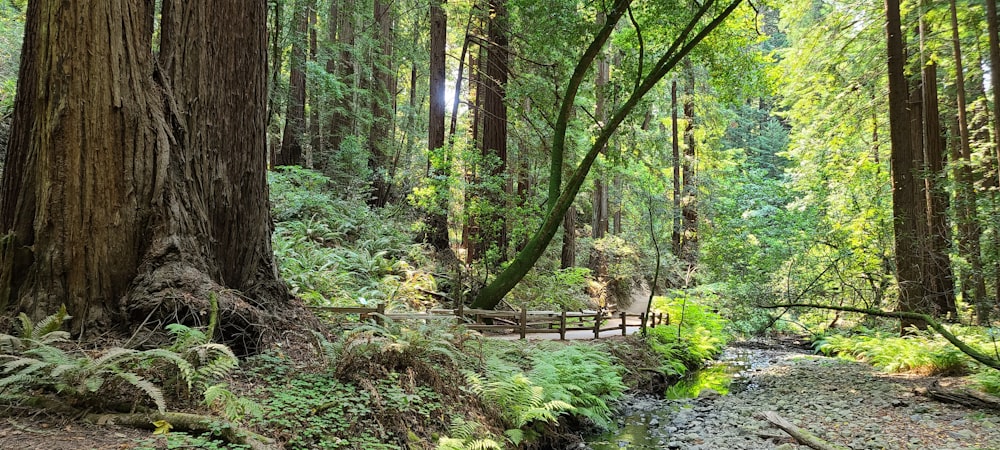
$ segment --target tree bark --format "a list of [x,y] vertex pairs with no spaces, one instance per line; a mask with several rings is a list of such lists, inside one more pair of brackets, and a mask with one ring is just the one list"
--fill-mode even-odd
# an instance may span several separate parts
[[242,354],[256,351],[276,312],[288,306],[286,286],[278,279],[271,248],[265,157],[266,85],[266,5],[264,1],[220,0],[201,2],[164,1],[158,66],[154,61],[151,38],[142,25],[153,12],[151,2],[140,0],[95,0],[87,3],[35,1],[29,7],[11,147],[11,165],[4,175],[0,206],[4,243],[0,255],[0,306],[11,305],[37,319],[65,304],[73,316],[71,331],[101,333],[117,328],[128,332],[143,325],[154,330],[168,322],[200,323],[211,294],[219,296],[221,337]]
[[957,116],[959,128],[961,165],[958,169],[960,177],[956,180],[957,206],[961,211],[957,216],[961,221],[958,225],[960,253],[966,259],[970,266],[968,277],[971,284],[970,289],[964,291],[972,294],[971,298],[963,299],[975,306],[978,323],[982,325],[988,324],[991,305],[986,297],[980,246],[981,230],[977,221],[977,202],[971,163],[971,152],[970,135],[967,114],[967,105],[965,79],[955,0],[951,0],[949,4],[956,75],[955,83]]
[[[924,292],[921,273],[922,259],[922,247],[920,243],[919,226],[924,216],[917,213],[918,181],[916,172],[920,167],[914,163],[916,153],[910,133],[911,127],[908,103],[909,92],[904,71],[906,61],[901,26],[899,0],[885,0],[887,22],[886,31],[887,35],[889,91],[889,109],[893,198],[893,210],[896,257],[896,276],[899,287],[898,310],[905,312],[925,312],[926,308],[923,302]],[[904,329],[912,324],[925,329],[927,324],[903,317],[900,324]]]
[[482,127],[479,143],[484,165],[480,171],[482,175],[489,174],[488,178],[482,177],[480,181],[485,189],[485,196],[479,200],[489,202],[487,209],[489,213],[477,219],[480,233],[479,241],[484,251],[494,247],[499,254],[499,262],[506,260],[506,254],[509,246],[506,225],[506,199],[510,194],[507,181],[507,144],[508,126],[506,100],[506,91],[509,68],[508,19],[506,0],[489,0],[488,39],[485,58],[480,60],[481,68],[480,88],[477,97],[482,103],[480,118]]
[[305,69],[308,43],[308,23],[309,11],[315,0],[303,1],[299,0],[296,4],[293,14],[294,32],[292,39],[288,101],[280,151],[277,156],[276,165],[302,165],[302,142],[305,130],[305,107],[306,85]]
[[923,148],[928,240],[929,300],[939,314],[957,317],[954,276],[950,256],[951,231],[947,221],[948,195],[942,182],[948,178],[944,168],[944,139],[941,129],[937,83],[937,63],[926,59],[925,40],[928,33],[926,22],[921,14],[919,26],[922,68],[921,75],[923,114]]
[[383,0],[374,0],[375,39],[379,42],[379,50],[371,63],[374,80],[371,101],[373,121],[370,128],[368,141],[369,151],[368,165],[373,177],[373,191],[368,204],[377,207],[382,207],[388,202],[392,182],[389,166],[389,157],[393,142],[391,135],[394,128],[394,120],[395,76],[392,63],[394,38],[393,31],[394,14],[391,1]]
[[682,196],[681,187],[681,167],[679,137],[677,90],[677,83],[675,79],[671,84],[671,115],[672,131],[671,135],[672,153],[672,177],[673,199],[672,226],[672,251],[675,257],[679,259],[681,254],[682,230],[682,217],[681,200]]
[[355,60],[352,50],[355,45],[354,17],[355,5],[355,0],[331,0],[332,5],[340,2],[336,16],[336,36],[335,40],[341,50],[338,58],[332,58],[328,64],[327,71],[335,74],[336,78],[346,87],[335,100],[330,117],[330,123],[328,127],[328,152],[333,153],[339,151],[345,139],[354,132],[355,120],[353,96],[351,92],[355,89]]
[[575,207],[570,207],[565,216],[564,214],[562,247],[561,251],[560,266],[563,269],[571,268],[576,266],[576,225],[577,212]]
[[696,140],[694,134],[694,125],[695,117],[694,100],[696,92],[696,76],[692,62],[688,58],[684,63],[687,80],[687,93],[683,107],[686,123],[684,134],[685,145],[681,165],[683,189],[682,194],[682,234],[681,257],[687,263],[689,268],[694,266],[698,259],[698,234],[697,229],[698,223],[696,168]]
[[[998,35],[998,21],[997,6],[995,0],[986,0],[989,54],[990,58],[990,70],[993,99],[992,105],[993,127],[993,170],[997,180],[990,180],[995,182],[997,187],[1000,188],[1000,89],[994,88],[1000,85],[1000,35]],[[997,204],[1000,200],[1000,190],[993,193],[993,221],[994,225],[993,240],[993,249],[1000,249],[1000,226],[996,225],[1000,220],[1000,212]],[[1000,256],[994,262],[994,299],[1000,306]]]
[[[442,0],[437,0],[430,3],[430,88],[430,98],[428,136],[428,172],[434,181],[435,191],[434,208],[426,212],[427,227],[422,240],[430,244],[438,251],[444,251],[450,248],[448,229],[448,198],[447,185],[444,181],[449,175],[447,159],[435,155],[439,152],[444,152],[445,130],[445,87],[447,19]],[[440,160],[434,162],[435,157]]]

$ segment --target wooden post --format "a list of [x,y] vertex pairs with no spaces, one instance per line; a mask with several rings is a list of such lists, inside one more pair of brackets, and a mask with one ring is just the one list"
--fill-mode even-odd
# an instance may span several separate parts
[[560,334],[560,340],[565,340],[566,332],[566,321],[567,315],[566,311],[562,311],[560,318],[559,330]]
[[520,339],[525,339],[526,337],[527,312],[526,308],[522,307],[520,318]]
[[594,339],[599,339],[599,335],[601,323],[601,312],[598,310],[594,315],[595,324],[594,325]]
[[626,312],[622,311],[624,312],[620,312],[621,322],[621,326],[622,336],[626,336],[627,334],[626,321]]
[[378,303],[376,310],[377,315],[375,317],[375,322],[378,326],[383,324],[383,317],[385,313],[385,303]]

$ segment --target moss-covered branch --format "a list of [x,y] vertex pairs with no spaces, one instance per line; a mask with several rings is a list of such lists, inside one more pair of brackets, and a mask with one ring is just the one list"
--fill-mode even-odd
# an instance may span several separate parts
[[859,313],[873,316],[924,322],[962,352],[978,362],[1000,371],[1000,361],[990,357],[963,342],[948,330],[939,322],[929,315],[914,312],[898,311],[886,311],[871,309],[817,304],[799,303],[787,303],[761,306],[762,308],[771,309],[795,307],[800,307]]
[[219,433],[219,437],[232,444],[248,445],[254,450],[266,450],[278,448],[271,439],[241,428],[236,425],[212,416],[174,412],[167,413],[99,414],[89,414],[84,417],[86,421],[99,425],[118,425],[146,429],[156,429],[154,422],[164,421],[170,424],[171,429],[178,431],[201,433]]

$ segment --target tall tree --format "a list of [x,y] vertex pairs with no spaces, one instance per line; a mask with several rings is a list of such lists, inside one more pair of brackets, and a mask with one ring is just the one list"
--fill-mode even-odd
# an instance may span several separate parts
[[950,256],[950,227],[947,221],[947,194],[943,181],[948,177],[944,169],[944,139],[941,129],[941,123],[937,85],[937,62],[927,56],[926,42],[929,24],[922,13],[918,27],[920,48],[922,108],[923,117],[922,134],[924,189],[926,195],[927,249],[926,281],[928,288],[929,300],[941,315],[958,316],[955,300],[955,285]]
[[698,218],[696,170],[696,141],[694,133],[695,114],[696,76],[694,66],[690,59],[685,59],[684,67],[687,83],[683,111],[686,121],[684,135],[685,144],[681,166],[683,184],[682,197],[682,231],[681,258],[687,262],[689,268],[694,266],[697,262],[698,256]]
[[[997,86],[1000,86],[1000,35],[998,35],[998,18],[996,1],[986,0],[989,57],[990,63],[990,71],[993,100],[992,104],[993,132],[992,140],[993,146],[993,170],[996,177],[996,186],[1000,188],[1000,90]],[[997,204],[1000,200],[1000,189],[994,194],[994,202],[993,221],[994,225],[993,244],[994,249],[1000,249],[1000,227],[995,224],[1000,222],[1000,209]],[[994,298],[1000,306],[1000,256],[995,259],[994,274]]]
[[[287,305],[287,289],[277,277],[271,246],[265,163],[266,77],[266,3],[262,0],[163,1],[158,64],[154,59],[151,24],[154,2],[139,0],[96,0],[88,2],[33,1],[29,6],[10,151],[0,193],[0,230],[4,235],[0,258],[0,303],[39,317],[66,305],[73,317],[73,332],[102,332],[117,326],[155,328],[167,320],[197,323],[213,295],[219,299],[221,335],[239,351],[255,351],[263,330]],[[39,96],[40,91],[60,94]]]
[[[429,93],[430,99],[428,133],[428,171],[435,170],[428,174],[435,180],[443,180],[447,178],[447,164],[441,156],[444,151],[445,135],[445,83],[446,59],[447,19],[443,0],[431,0],[430,5],[430,60],[429,64],[430,80]],[[447,185],[438,182],[435,186],[434,203],[427,212],[427,227],[423,239],[439,251],[449,250],[447,190]]]
[[[920,240],[919,227],[925,215],[917,213],[917,206],[923,203],[917,171],[921,168],[915,162],[918,152],[911,137],[910,112],[908,106],[909,91],[905,74],[906,59],[902,33],[899,0],[885,0],[886,29],[888,56],[889,104],[892,179],[893,183],[893,210],[896,256],[896,275],[899,288],[899,311],[929,312],[924,300],[925,292],[921,270],[923,262],[922,256],[923,250]],[[927,324],[903,319],[902,326],[915,325],[924,329]]]
[[331,33],[335,31],[336,35],[330,35],[331,42],[336,42],[339,52],[339,58],[331,58],[327,65],[327,71],[334,74],[337,79],[345,87],[335,100],[330,117],[330,123],[327,130],[328,136],[328,152],[337,152],[346,138],[354,132],[355,122],[354,105],[352,93],[356,85],[355,81],[356,73],[355,60],[353,51],[355,44],[355,0],[331,0],[331,14],[334,4],[338,4],[335,13],[329,20],[336,20],[336,25],[330,24]]
[[681,254],[682,232],[682,227],[681,200],[682,196],[681,187],[681,166],[678,117],[677,86],[677,81],[673,80],[671,84],[671,138],[672,160],[672,197],[673,201],[671,249],[675,257],[679,258]]
[[952,42],[955,66],[955,88],[961,164],[957,169],[958,175],[956,186],[956,206],[959,211],[956,215],[958,219],[959,245],[960,254],[966,259],[970,266],[966,279],[969,286],[963,286],[963,293],[971,294],[966,301],[976,305],[977,319],[981,325],[988,323],[991,306],[986,297],[986,290],[983,275],[983,268],[980,254],[981,250],[980,245],[981,231],[977,219],[977,202],[971,165],[971,150],[969,124],[967,116],[967,103],[961,44],[955,0],[951,0],[949,4]]
[[393,174],[389,162],[393,140],[391,135],[394,128],[395,109],[394,104],[396,86],[393,65],[393,45],[394,41],[393,30],[394,15],[391,1],[383,0],[375,0],[373,4],[376,40],[379,44],[377,55],[372,61],[372,70],[374,81],[371,100],[373,121],[369,130],[368,144],[369,148],[369,167],[373,175],[373,192],[369,203],[380,208],[385,205],[389,197]]
[[305,136],[305,116],[306,82],[305,70],[308,44],[309,11],[315,8],[315,0],[298,0],[293,11],[294,33],[292,37],[292,46],[290,68],[289,90],[285,124],[282,136],[281,148],[274,165],[302,165],[302,141]]
[[[602,239],[609,230],[609,220],[608,187],[602,171],[598,169],[598,175],[594,179],[594,184],[592,202],[592,239]],[[595,102],[595,117],[598,122],[598,126],[602,126],[607,120],[609,105],[608,99],[610,78],[610,62],[606,52],[602,50],[596,61]],[[597,18],[598,23],[602,24],[607,21],[606,13],[600,12]],[[602,264],[592,258],[591,267],[599,270]],[[607,154],[607,145],[601,149],[602,154]]]

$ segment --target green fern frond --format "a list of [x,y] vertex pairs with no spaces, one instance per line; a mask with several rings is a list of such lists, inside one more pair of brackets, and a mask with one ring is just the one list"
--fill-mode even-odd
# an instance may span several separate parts
[[166,412],[166,401],[162,392],[158,386],[151,382],[131,372],[119,372],[114,375],[127,382],[131,385],[137,388],[153,400],[156,405],[159,412],[162,413]]
[[63,323],[67,320],[71,318],[66,309],[65,305],[61,305],[59,310],[54,314],[48,316],[36,323],[31,331],[31,339],[42,341],[45,336],[51,333],[61,330]]

